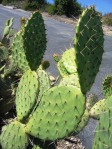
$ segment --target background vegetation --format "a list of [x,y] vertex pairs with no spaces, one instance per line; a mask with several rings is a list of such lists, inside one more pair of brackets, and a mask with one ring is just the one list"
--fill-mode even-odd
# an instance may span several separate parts
[[112,13],[107,13],[109,14],[105,14],[103,17],[103,23],[107,25],[112,26]]
[[[39,10],[43,12],[48,12],[48,14],[53,15],[66,15],[68,17],[77,17],[81,14],[82,10],[82,9],[86,9],[81,7],[81,5],[76,1],[78,0],[54,0],[54,4],[51,4],[46,1],[48,0],[0,0],[0,4],[1,3],[4,5],[13,5],[19,8],[21,8],[25,10],[33,11],[35,10]],[[109,14],[105,14],[102,18],[103,23],[107,25],[112,26],[112,13],[107,13]]]

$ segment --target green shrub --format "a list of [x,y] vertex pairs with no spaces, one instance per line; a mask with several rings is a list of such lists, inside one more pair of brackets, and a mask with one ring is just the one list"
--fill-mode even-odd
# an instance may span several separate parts
[[17,0],[0,0],[0,4],[2,2],[3,5],[7,5],[7,4],[15,2]]
[[66,15],[67,17],[71,17],[73,14],[73,16],[77,16],[81,14],[81,9],[82,11],[81,5],[75,0],[55,0],[55,13],[58,15]]
[[0,4],[1,4],[3,0],[0,0]]
[[55,13],[55,6],[51,4],[47,5],[46,4],[46,9],[45,10],[49,13],[47,14],[54,15]]
[[110,13],[103,16],[103,23],[107,25],[112,26],[112,13]]
[[46,0],[26,0],[23,6],[23,9],[26,10],[32,10],[33,11],[38,9],[39,10],[44,10],[45,8],[46,3],[47,4]]
[[26,0],[23,6],[23,9],[26,10],[33,10],[33,11],[38,9],[39,7],[37,2],[35,1],[31,2],[28,0]]

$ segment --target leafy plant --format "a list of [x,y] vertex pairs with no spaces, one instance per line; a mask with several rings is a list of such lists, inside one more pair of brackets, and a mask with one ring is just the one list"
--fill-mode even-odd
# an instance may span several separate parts
[[110,14],[107,14],[102,17],[103,19],[103,23],[107,25],[112,26],[112,13],[108,13]]
[[81,14],[81,5],[75,0],[55,0],[55,5],[54,3],[55,7],[55,13],[59,15],[66,15],[67,17],[71,17],[73,14],[73,16],[77,16]]

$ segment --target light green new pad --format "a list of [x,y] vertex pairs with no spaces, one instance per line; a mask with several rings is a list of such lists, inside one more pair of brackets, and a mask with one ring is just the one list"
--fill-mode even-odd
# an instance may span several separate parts
[[92,149],[112,149],[112,96],[110,97],[107,99],[106,98],[106,102],[107,110],[103,113],[101,114],[100,118],[99,123],[95,131],[95,137]]
[[0,136],[0,143],[2,147],[2,149],[25,149],[28,144],[28,138],[26,133],[25,132],[24,126],[25,128],[25,126],[17,121],[14,121],[7,125],[2,128],[2,132]]
[[71,86],[67,87],[68,86],[58,86],[50,89],[44,94],[39,105],[36,110],[30,117],[29,121],[27,124],[26,128],[26,132],[35,137],[39,138],[44,141],[45,140],[52,140],[52,141],[63,138],[67,136],[74,131],[80,121],[85,109],[85,98],[81,92],[79,88]]
[[22,76],[22,77],[19,83],[16,94],[16,103],[17,117],[19,121],[21,121],[28,117],[30,113],[35,105],[36,101],[37,103],[38,87],[38,80],[37,80],[38,78],[36,72],[29,70]]
[[12,53],[13,63],[17,65],[18,68],[24,71],[28,70],[30,68],[28,62],[26,58],[26,55],[24,50],[23,35],[24,32],[23,31],[19,31],[15,36],[13,41],[12,48]]

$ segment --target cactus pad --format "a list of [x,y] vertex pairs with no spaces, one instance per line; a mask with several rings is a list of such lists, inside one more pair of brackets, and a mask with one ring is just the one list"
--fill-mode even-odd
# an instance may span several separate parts
[[77,70],[79,77],[80,84],[82,92],[85,94],[89,91],[94,82],[96,76],[99,70],[99,67],[101,63],[102,57],[103,51],[104,53],[103,46],[104,40],[103,35],[103,31],[102,27],[101,18],[98,12],[95,11],[94,7],[91,7],[84,10],[78,22],[78,24],[76,28],[76,34],[74,42],[74,46],[76,51],[75,53],[76,55],[75,57],[77,66]]
[[95,137],[92,149],[111,149],[112,147],[112,96],[110,97],[106,100],[106,102],[107,110],[103,113],[100,115],[100,120],[96,130],[95,131]]
[[66,50],[63,54],[61,59],[58,63],[58,68],[60,73],[62,77],[66,76],[70,74],[74,74],[77,73],[76,66],[74,58],[75,54],[75,52],[73,48]]
[[89,111],[94,105],[98,100],[98,98],[95,94],[91,94],[87,97],[86,106],[87,110]]
[[14,39],[12,46],[13,51],[13,55],[14,63],[16,63],[18,67],[24,71],[28,70],[30,68],[32,70],[37,70],[37,69],[41,63],[41,61],[43,57],[44,53],[46,49],[46,38],[44,22],[40,13],[38,12],[36,12],[32,14],[32,15],[27,21],[24,27],[22,27],[22,30],[17,33]]
[[103,84],[102,85],[104,97],[107,98],[112,95],[112,76],[107,76],[104,80]]
[[49,75],[43,70],[38,70],[37,72],[38,76],[39,86],[39,91],[38,100],[40,101],[41,98],[44,93],[49,89],[50,89],[50,82]]
[[95,104],[91,109],[89,112],[91,117],[98,119],[99,119],[100,115],[106,111],[107,109],[106,104],[106,100],[104,99],[102,100],[100,100],[96,103]]
[[34,145],[32,149],[41,149],[39,146],[35,145]]
[[13,63],[17,65],[17,67],[24,71],[28,70],[30,68],[28,62],[26,58],[26,53],[25,55],[23,40],[24,40],[23,37],[23,31],[19,31],[16,35],[13,41],[12,48],[12,53]]
[[62,58],[58,63],[57,66],[61,76],[64,77],[68,75],[69,75],[69,74],[63,64]]
[[36,72],[29,70],[22,76],[22,77],[19,83],[16,94],[16,102],[17,116],[19,121],[21,121],[28,117],[28,116],[32,110],[32,109],[37,101],[38,89],[38,83],[37,76]]
[[31,116],[28,123],[27,124],[26,128],[26,132],[33,136],[34,136],[43,140],[51,140],[53,141],[58,139],[63,138],[67,136],[71,133],[72,133],[79,123],[82,116],[84,112],[85,108],[85,99],[79,88],[71,86],[67,87],[68,86],[58,86],[50,89],[43,95],[40,103],[38,107],[35,112]]
[[63,78],[61,79],[63,80],[61,80],[59,85],[66,86],[71,85],[76,86],[80,88],[79,79],[78,81],[78,77],[75,73],[75,75],[71,74],[73,75],[68,75]]
[[24,48],[26,55],[27,60],[29,65],[32,70],[37,70],[37,69],[41,63],[41,61],[43,57],[44,53],[46,49],[46,39],[45,28],[44,21],[41,14],[37,11],[38,12],[34,12],[32,15],[27,21],[24,28],[24,33],[23,37],[24,41]]
[[80,122],[77,127],[75,131],[77,133],[78,133],[86,126],[89,119],[89,113],[87,109],[85,109],[85,111]]
[[0,136],[0,143],[2,147],[2,149],[25,149],[28,143],[28,138],[26,134],[25,133],[24,125],[16,121],[14,121],[7,125],[2,128],[2,132]]
[[67,50],[63,53],[62,58],[63,64],[66,69],[68,73],[72,74],[77,73],[76,64],[74,58],[75,57],[75,53],[74,48],[72,48]]

